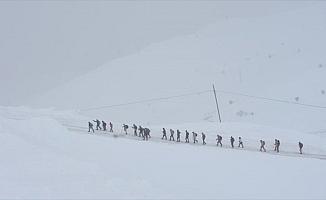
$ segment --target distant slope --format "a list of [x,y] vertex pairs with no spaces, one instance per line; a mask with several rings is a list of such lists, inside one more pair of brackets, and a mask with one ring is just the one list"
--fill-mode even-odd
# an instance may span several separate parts
[[[326,106],[326,59],[325,55],[326,45],[326,14],[322,8],[312,7],[298,11],[285,13],[281,15],[257,18],[226,19],[216,23],[197,33],[152,45],[137,54],[116,60],[105,65],[93,72],[85,75],[32,100],[31,105],[53,106],[60,108],[72,108],[79,109],[124,103],[153,98],[203,91],[211,89],[211,84],[215,83],[218,90],[228,91],[307,104]],[[223,121],[250,122],[303,130],[313,132],[326,130],[325,116],[326,109],[295,105],[218,92]],[[83,111],[84,114],[122,121],[132,121],[146,123],[175,123],[206,120],[215,120],[215,107],[212,93],[207,92],[201,94],[125,106],[108,108],[103,108]]]

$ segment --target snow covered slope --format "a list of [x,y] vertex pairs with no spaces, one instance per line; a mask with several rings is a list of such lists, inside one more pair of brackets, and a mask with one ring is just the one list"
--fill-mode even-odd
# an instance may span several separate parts
[[[104,65],[95,71],[70,82],[34,99],[30,103],[37,106],[80,109],[85,114],[119,121],[136,122],[151,124],[196,122],[205,120],[216,121],[215,105],[212,92],[196,93],[211,89],[212,83],[216,83],[223,121],[252,123],[305,131],[314,133],[319,132],[325,132],[326,128],[326,97],[325,90],[326,62],[325,58],[326,38],[326,15],[324,6],[317,5],[304,9],[260,18],[235,18],[222,20],[196,33],[152,45],[137,54],[119,59]],[[103,106],[120,104],[154,98],[186,94],[195,94],[182,97],[116,107],[101,107]],[[224,91],[277,99],[291,102],[285,103],[227,93]],[[322,108],[292,104],[297,103],[316,105]],[[96,107],[93,109],[82,109]]]
[[[272,152],[269,140],[270,136],[257,127],[250,127],[253,132],[247,132],[248,128],[239,124],[224,124],[224,148],[217,148],[214,144],[215,134],[207,133],[207,145],[164,142],[157,138],[160,136],[159,127],[152,127],[152,138],[147,143],[136,137],[120,135],[120,131],[116,122],[116,133],[120,137],[114,137],[110,134],[102,132],[88,134],[84,124],[85,118],[72,112],[62,112],[47,110],[33,110],[25,108],[10,108],[0,107],[0,157],[0,198],[4,199],[21,198],[25,199],[46,198],[109,198],[186,199],[223,199],[227,198],[262,199],[326,199],[326,194],[324,180],[326,173],[326,161],[322,159],[315,159],[308,154],[317,150],[325,156],[326,148],[318,143],[325,143],[325,136],[309,135],[297,132],[281,136],[282,142],[280,156]],[[230,149],[226,138],[230,132],[236,135],[241,128],[245,143],[245,150]],[[251,139],[266,138],[268,146],[268,153],[262,153],[255,149],[251,149]],[[287,150],[296,151],[297,147],[286,141],[295,141],[301,137],[308,140],[304,149],[304,155],[300,156],[297,152],[292,154]],[[184,124],[173,127],[165,125],[172,128],[191,127],[198,132],[204,125]]]

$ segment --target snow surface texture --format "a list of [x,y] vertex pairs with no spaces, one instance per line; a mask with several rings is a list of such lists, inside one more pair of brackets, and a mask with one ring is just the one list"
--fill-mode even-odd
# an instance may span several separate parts
[[[73,112],[62,112],[51,110],[32,110],[24,107],[16,108],[0,107],[0,135],[2,143],[0,147],[1,160],[0,167],[0,198],[110,198],[143,198],[154,199],[175,198],[200,199],[205,198],[288,199],[326,199],[326,193],[324,179],[326,172],[326,149],[325,145],[326,137],[291,131],[272,129],[245,124],[223,124],[220,134],[224,137],[223,148],[215,146],[215,123],[166,125],[165,128],[186,128],[199,132],[208,129],[207,136],[207,145],[178,143],[160,140],[160,126],[151,127],[152,138],[148,141],[143,141],[139,138],[134,136],[121,134],[121,124],[114,123],[115,134],[119,137],[113,137],[112,133],[98,131],[94,134],[89,134],[86,127],[88,118],[79,115]],[[241,132],[244,142],[245,150],[229,149],[228,137],[232,133],[235,137]],[[281,154],[272,153],[272,131],[281,139]],[[266,139],[268,153],[258,152],[259,139]],[[296,140],[305,139],[304,155],[298,154]],[[312,152],[325,156],[317,159],[312,156]],[[185,139],[182,132],[182,141]]]
[[[312,6],[304,9],[258,18],[234,18],[221,20],[193,34],[154,44],[136,54],[118,59],[102,66],[94,71],[70,82],[34,99],[30,104],[80,110],[84,114],[109,119],[150,124],[182,123],[204,121],[216,121],[215,101],[211,91],[212,83],[216,86],[223,122],[239,122],[260,124],[314,133],[325,133],[326,127],[325,109],[326,101],[325,89],[326,63],[324,54],[326,45],[326,15],[324,7]],[[129,105],[109,107],[104,106],[117,105],[147,99],[177,95],[191,93],[193,94],[182,97]],[[238,95],[233,93],[247,94],[254,96],[279,99],[291,102],[287,103]],[[325,107],[321,108],[305,106],[300,106],[294,103],[310,104]]]
[[[225,19],[193,34],[152,45],[137,54],[119,59],[102,66],[97,70],[32,100],[30,105],[72,109],[79,111],[58,111],[54,109],[35,110],[22,107],[14,108],[0,107],[0,152],[1,156],[0,171],[0,198],[195,198],[210,198],[325,199],[326,156],[326,122],[324,106],[326,102],[325,88],[326,62],[325,57],[326,13],[322,7],[307,7],[306,9],[258,18]],[[182,140],[185,130],[207,133],[207,145],[169,142],[159,139],[163,127],[182,130]],[[135,137],[121,134],[122,123],[142,125],[151,129],[153,138],[147,142]],[[87,134],[87,122],[96,118],[114,122],[115,136],[99,132]],[[222,116],[222,124],[217,125],[214,98],[211,89],[212,82],[216,85]],[[228,140],[231,135],[235,137],[243,136],[245,150],[230,149]],[[120,104],[154,98],[178,95],[192,93],[178,98],[163,98],[158,101],[149,101],[121,106],[104,107],[108,105]],[[280,154],[272,151],[274,138],[281,139]],[[264,153],[258,151],[260,139],[266,140],[268,152]],[[216,133],[223,135],[223,148],[215,146]],[[298,153],[298,141],[304,142],[303,156]],[[258,98],[256,96],[284,100],[289,103]],[[299,105],[294,103],[318,105],[321,108]]]

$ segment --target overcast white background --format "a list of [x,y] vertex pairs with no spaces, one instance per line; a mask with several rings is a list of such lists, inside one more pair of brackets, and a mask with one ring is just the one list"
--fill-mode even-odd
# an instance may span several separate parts
[[285,12],[313,4],[313,2],[290,1],[286,2],[280,1],[235,1],[229,2],[215,1],[76,1],[0,1],[0,90],[1,94],[0,105],[23,105],[26,100],[35,95],[42,93],[71,79],[79,76],[113,59],[134,53],[152,43],[191,33],[222,18],[263,16]]

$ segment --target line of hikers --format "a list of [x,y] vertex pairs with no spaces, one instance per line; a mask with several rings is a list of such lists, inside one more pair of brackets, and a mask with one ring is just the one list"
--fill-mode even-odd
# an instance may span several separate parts
[[[134,130],[133,133],[134,131],[134,136],[142,137],[144,141],[145,140],[148,140],[150,137],[151,139],[150,130],[149,128],[145,128],[140,125],[138,126],[134,124],[133,123],[132,129]],[[128,134],[127,131],[127,130],[129,127],[128,125],[124,124],[123,123],[123,128],[126,135]],[[138,130],[139,132],[136,131]]]
[[[274,147],[274,151],[279,152],[280,142],[280,140],[276,139],[275,140]],[[222,148],[222,136],[217,134],[216,143],[217,147],[218,146],[220,145]],[[266,150],[265,146],[266,142],[264,140],[260,140],[260,151],[262,151],[266,152]],[[192,132],[192,134],[193,144],[198,143],[197,136],[199,135],[195,132]],[[174,133],[175,133],[173,129],[169,129],[170,133],[169,141],[175,141],[174,137]],[[238,137],[238,148],[244,148],[243,142],[241,137]],[[164,140],[164,139],[167,140],[167,132],[165,128],[163,128],[162,131],[163,135],[161,139]],[[206,145],[206,136],[203,132],[201,133],[202,143],[204,145]],[[186,129],[185,134],[185,143],[189,143],[189,133]],[[180,142],[180,139],[181,133],[178,128],[177,131],[177,137],[176,142]],[[230,139],[231,147],[234,148],[234,144],[235,140],[233,136],[231,136]],[[299,153],[302,154],[303,143],[301,142],[299,142]]]
[[[222,148],[222,137],[221,135],[217,135],[216,142],[217,140],[217,146],[219,146],[219,144]],[[239,137],[238,140],[238,148],[244,148],[243,142],[241,137]],[[235,140],[233,136],[231,136],[230,139],[231,147],[234,148],[234,144]]]
[[[96,130],[101,130],[106,131],[107,129],[107,123],[105,121],[101,121],[97,119],[96,120],[92,120],[96,123]],[[89,122],[88,123],[88,128],[89,128],[88,132],[92,132],[91,131],[94,133],[93,123]],[[113,125],[110,121],[109,124],[109,132],[113,132]],[[102,128],[101,126],[102,123]]]
[[[198,143],[197,136],[199,135],[195,132],[192,132],[192,134],[193,144]],[[175,141],[174,137],[174,133],[175,133],[173,129],[169,129],[170,133],[169,141]],[[218,135],[217,136],[216,140],[217,142],[217,146],[219,146],[219,144],[222,148],[222,136]],[[189,136],[190,134],[187,129],[185,132],[185,143],[189,143]],[[162,131],[163,135],[161,139],[164,140],[164,139],[167,140],[167,132],[165,128],[163,128]],[[202,144],[205,145],[206,145],[206,135],[202,132],[201,134]],[[181,133],[178,128],[177,131],[177,137],[176,142],[180,142]],[[240,147],[244,148],[243,143],[241,137],[239,137],[239,143],[238,147]],[[231,147],[234,148],[234,144],[235,140],[231,135],[230,142],[231,140]]]
[[[133,130],[134,136],[142,137],[144,139],[142,140],[147,140],[151,137],[149,128],[144,128],[144,127],[133,124],[132,128]],[[92,120],[96,123],[96,130],[101,130],[106,131],[107,129],[107,124],[105,121],[101,121],[97,119],[96,120]],[[274,151],[279,152],[280,142],[280,140],[276,139],[275,138],[274,147]],[[221,146],[222,148],[222,136],[217,134],[216,143],[217,146]],[[262,151],[266,152],[266,150],[265,146],[266,142],[264,140],[260,140],[260,151]],[[175,141],[175,140],[174,136],[175,132],[172,128],[168,131],[170,132],[169,141]],[[198,135],[196,132],[192,132],[192,140],[194,144],[199,142],[197,139]],[[181,142],[181,133],[179,129],[177,129],[176,134],[176,142]],[[187,129],[185,132],[185,143],[190,143],[190,142],[189,138],[190,134]],[[167,140],[167,132],[165,128],[163,128],[162,131],[163,134],[161,139],[163,140]],[[238,137],[238,148],[244,148],[243,142],[241,137]],[[122,128],[124,132],[127,136],[129,127],[127,124],[123,124]],[[206,146],[206,135],[202,132],[201,134],[202,144]],[[89,129],[88,132],[94,132],[93,124],[90,122],[88,122]],[[299,147],[299,153],[302,154],[303,145],[302,141],[298,143]],[[231,147],[234,148],[234,145],[235,139],[232,135],[230,138]],[[110,121],[109,124],[109,128],[110,126],[109,132],[113,132],[113,125]],[[139,132],[136,131],[138,130]]]
[[[134,136],[144,137],[143,138],[143,140],[147,140],[151,137],[150,134],[150,130],[149,128],[145,128],[141,126],[137,127],[134,123],[132,127],[134,130]],[[92,121],[96,123],[96,130],[100,130],[107,131],[107,123],[104,121],[103,120],[101,121],[97,119]],[[93,123],[89,122],[88,123],[88,132],[92,132],[91,131],[94,133],[95,132],[93,126],[94,126]],[[124,133],[127,135],[129,133],[127,132],[129,127],[127,124],[123,124],[122,128],[123,128]],[[113,126],[112,122],[109,122],[109,132],[113,132]],[[139,133],[137,133],[137,131],[138,129]],[[102,124],[102,128],[101,126]]]

